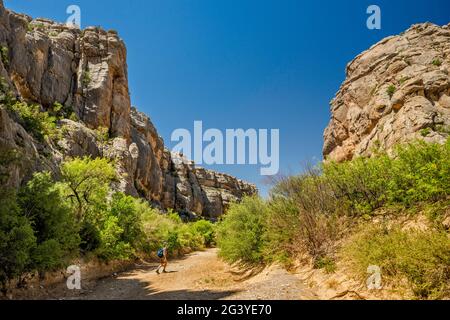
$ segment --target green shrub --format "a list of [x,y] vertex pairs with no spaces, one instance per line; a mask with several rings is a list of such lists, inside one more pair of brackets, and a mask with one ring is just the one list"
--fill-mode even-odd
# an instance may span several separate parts
[[139,244],[143,236],[142,223],[142,218],[141,214],[138,210],[138,206],[135,204],[138,200],[130,196],[128,196],[120,192],[118,192],[113,195],[110,210],[110,214],[118,218],[118,225],[122,228],[123,232],[121,239],[122,240],[133,245],[134,246]]
[[15,100],[13,96],[8,83],[5,78],[1,77],[0,78],[0,104],[2,104],[6,106],[7,108],[13,104],[14,102],[15,104]]
[[263,237],[266,229],[266,221],[268,213],[268,209],[266,203],[260,198],[256,196],[244,198],[241,203],[233,203],[224,217],[218,226],[217,231],[217,242],[220,249],[220,255],[228,261],[235,262],[249,263],[250,264],[263,262],[264,258],[263,252],[264,241]]
[[117,216],[109,215],[104,222],[101,228],[100,233],[100,247],[97,252],[99,257],[107,260],[118,259],[122,259],[124,260],[133,257],[135,252],[131,244],[123,240],[124,230],[120,225],[120,220]]
[[17,204],[14,192],[6,189],[0,185],[0,276],[0,289],[5,293],[7,282],[12,279],[19,276],[26,271],[30,263],[30,252],[35,246],[35,237],[30,223],[21,212]]
[[326,273],[334,273],[336,270],[336,265],[334,260],[328,257],[322,257],[318,259],[317,259],[314,264],[314,267],[318,269],[324,269]]
[[388,229],[382,226],[365,226],[363,231],[355,235],[343,250],[343,254],[349,261],[356,273],[363,278],[367,276],[367,269],[369,265],[378,265],[381,269],[384,281],[400,282],[402,278],[406,279],[411,290],[417,298],[439,299],[450,294],[450,239],[446,233],[432,230],[426,231],[403,231],[398,228]]
[[215,228],[214,224],[209,221],[204,220],[200,220],[191,224],[191,228],[192,228],[194,233],[196,233],[200,234],[203,239],[203,246],[208,247],[212,247],[215,243]]
[[56,117],[50,116],[48,112],[41,111],[41,107],[38,105],[30,105],[24,102],[16,102],[12,104],[7,105],[8,109],[18,115],[19,121],[24,127],[28,131],[32,133],[38,140],[43,141],[45,137],[54,138],[57,134]]
[[367,214],[378,208],[388,205],[396,205],[411,206],[423,201],[438,201],[447,197],[450,193],[450,182],[448,178],[450,174],[450,139],[443,145],[419,141],[399,146],[395,150],[395,158],[390,158],[385,154],[381,154],[373,158],[360,158],[344,163],[326,163],[323,168],[324,178],[333,191],[333,196],[341,207],[349,208],[354,214]]
[[63,105],[59,102],[55,102],[50,108],[49,106],[48,112],[49,114],[58,120],[65,119],[71,119],[76,118],[76,115],[72,107]]
[[396,87],[394,85],[390,85],[387,89],[387,91],[386,91],[389,96],[389,97],[393,98],[392,97],[396,91]]
[[106,218],[100,228],[100,244],[99,255],[105,259],[127,259],[132,258],[141,247],[142,241],[144,236],[143,232],[141,212],[138,211],[137,199],[135,199],[122,193],[115,193],[112,198],[109,210],[105,212]]
[[109,128],[105,127],[100,127],[96,129],[95,132],[97,139],[103,144],[108,142],[110,138]]
[[309,254],[313,258],[314,266],[319,267],[322,261],[333,258],[338,241],[342,237],[343,233],[347,228],[347,219],[343,216],[339,216],[336,214],[326,214],[320,211],[320,207],[314,209],[306,210],[304,206],[305,202],[295,198],[288,198],[274,194],[270,202],[266,233],[264,237],[265,243],[265,248],[264,255],[267,260],[274,260],[289,264],[292,259],[305,253]]
[[91,222],[86,220],[81,223],[81,225],[79,234],[80,238],[80,250],[84,253],[93,252],[98,249],[101,245],[101,239],[100,230]]
[[424,137],[428,136],[431,132],[431,128],[424,128],[420,130],[420,133],[422,137]]
[[326,267],[329,272],[332,268],[332,264],[327,262],[333,261],[341,239],[351,228],[355,218],[369,219],[377,209],[395,207],[412,208],[422,203],[434,203],[447,200],[450,193],[450,140],[445,144],[428,144],[422,141],[414,142],[397,147],[394,152],[394,158],[379,152],[371,158],[361,157],[343,163],[327,162],[317,167],[310,168],[300,175],[280,179],[270,192],[270,199],[265,201],[254,199],[235,204],[224,218],[218,229],[218,243],[222,256],[231,261],[260,262],[277,260],[288,264],[294,258],[307,253],[312,258],[316,267]]
[[432,63],[434,66],[440,67],[442,64],[441,60],[438,58],[437,58],[433,60]]
[[23,213],[32,224],[37,246],[34,252],[32,252],[33,259],[32,268],[41,271],[45,271],[63,266],[65,261],[77,255],[77,250],[80,240],[78,234],[78,230],[73,213],[63,197],[60,189],[54,181],[49,173],[35,173],[32,178],[25,187],[20,190],[18,199],[18,203]]
[[139,210],[142,214],[142,221],[145,241],[143,246],[147,252],[154,252],[159,248],[166,244],[171,254],[180,250],[195,250],[202,249],[215,241],[214,238],[214,228],[211,222],[205,221],[198,221],[194,223],[183,223],[178,214],[170,210],[167,214],[162,214],[155,209],[150,208],[148,204],[138,201],[139,205]]
[[9,51],[8,47],[0,46],[0,57],[3,64],[6,68],[9,64]]
[[90,84],[92,80],[91,75],[89,71],[83,71],[81,79],[81,81],[84,86],[88,86]]
[[[38,271],[42,274],[46,271],[53,271],[65,265],[64,261],[67,261],[68,256],[66,254],[69,252],[64,252],[61,247],[61,244],[57,240],[53,239],[48,239],[38,245],[32,250],[31,255],[31,260],[32,268]],[[69,253],[69,257],[74,255],[73,253]]]

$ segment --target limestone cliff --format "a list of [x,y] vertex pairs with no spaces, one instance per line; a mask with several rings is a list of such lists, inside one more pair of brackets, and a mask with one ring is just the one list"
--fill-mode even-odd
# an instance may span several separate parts
[[7,169],[11,172],[8,184],[18,188],[35,170],[50,170],[58,175],[58,166],[65,158],[89,155],[93,157],[101,156],[115,159],[120,181],[115,188],[129,194],[142,197],[162,207],[194,213],[213,218],[222,214],[230,201],[239,200],[243,195],[257,193],[255,186],[227,175],[196,167],[194,163],[184,160],[165,149],[163,140],[158,134],[149,117],[131,107],[127,76],[126,47],[115,31],[107,31],[92,27],[82,30],[43,19],[36,19],[6,10],[0,0],[0,44],[1,48],[0,75],[3,87],[7,87],[17,99],[39,105],[43,112],[58,102],[75,113],[73,118],[61,120],[58,125],[63,136],[59,139],[39,141],[23,128],[12,113],[7,111],[4,105],[0,105],[0,152],[15,150],[19,152],[21,160]]
[[390,151],[395,144],[416,139],[423,139],[427,141],[444,142],[450,133],[450,24],[442,27],[426,23],[415,25],[400,35],[386,38],[358,56],[347,67],[347,77],[331,104],[332,119],[324,134],[324,144],[323,153],[325,157],[339,161],[348,160],[360,155],[371,155],[373,151],[380,149]]

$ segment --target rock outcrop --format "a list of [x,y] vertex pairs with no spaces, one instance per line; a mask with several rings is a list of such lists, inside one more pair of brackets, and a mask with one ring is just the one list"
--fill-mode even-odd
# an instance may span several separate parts
[[0,60],[1,95],[10,94],[19,100],[38,105],[45,112],[57,102],[73,112],[73,117],[61,120],[58,124],[62,136],[56,141],[51,140],[39,141],[22,127],[12,113],[7,111],[5,105],[0,105],[0,152],[4,153],[8,150],[15,150],[20,156],[20,160],[9,165],[10,178],[9,185],[19,188],[36,170],[50,170],[58,174],[58,166],[65,158],[86,156],[115,158],[116,168],[120,179],[115,188],[131,195],[142,197],[162,208],[172,208],[178,211],[216,218],[222,214],[230,202],[257,192],[256,187],[230,176],[203,169],[178,155],[171,154],[165,147],[162,139],[158,134],[149,117],[131,107],[127,76],[126,47],[115,31],[107,31],[94,27],[82,30],[43,19],[36,19],[6,10],[0,0]]
[[376,150],[384,150],[391,151],[395,144],[416,139],[423,139],[427,141],[444,142],[450,133],[450,24],[442,27],[428,23],[415,25],[400,35],[386,38],[358,56],[347,67],[347,78],[331,103],[332,119],[324,134],[324,144],[323,153],[326,158],[338,161],[345,161],[357,156],[369,156]]

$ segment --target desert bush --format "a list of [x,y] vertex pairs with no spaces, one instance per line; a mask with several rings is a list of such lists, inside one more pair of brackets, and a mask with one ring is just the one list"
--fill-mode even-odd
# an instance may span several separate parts
[[[300,256],[306,253],[313,259],[313,262],[316,266],[318,261],[334,259],[334,255],[338,242],[342,237],[348,225],[348,220],[343,216],[339,216],[335,214],[326,215],[318,211],[307,211],[300,207],[296,204],[284,199],[278,199],[271,202],[266,239],[272,248],[272,256],[286,259]],[[279,208],[288,208],[287,212]]]
[[0,46],[0,58],[4,66],[7,67],[9,64],[9,51],[8,47],[4,46]]
[[378,151],[372,158],[361,157],[343,163],[327,162],[316,167],[308,167],[302,175],[279,178],[270,192],[270,198],[266,201],[255,198],[232,206],[220,226],[218,232],[218,243],[222,256],[231,261],[240,261],[258,262],[278,260],[288,263],[293,258],[306,253],[312,258],[315,266],[332,270],[336,252],[345,234],[350,232],[352,225],[361,217],[369,219],[377,209],[394,207],[411,208],[422,203],[435,203],[445,201],[450,193],[450,138],[445,145],[429,144],[418,141],[403,145],[396,148],[392,157]]
[[238,261],[250,264],[264,262],[264,237],[267,225],[268,207],[264,200],[257,196],[244,198],[241,203],[233,203],[220,223],[217,228],[217,242],[220,249],[220,255],[225,259],[232,262]]
[[206,247],[210,247],[214,245],[215,245],[215,227],[213,223],[209,221],[205,220],[200,220],[191,224],[191,227],[194,233],[196,233],[200,234],[203,240],[203,242],[202,246]]
[[104,220],[99,228],[100,238],[100,247],[98,251],[99,256],[105,259],[128,259],[134,257],[140,248],[144,236],[141,217],[141,214],[138,210],[137,199],[119,192],[113,194],[109,209],[104,214]]
[[28,269],[31,259],[30,254],[35,245],[36,240],[30,223],[25,216],[21,213],[17,203],[15,194],[12,190],[8,190],[2,186],[0,188],[0,275],[0,288],[4,293],[9,280],[19,276]]
[[178,214],[170,210],[167,214],[162,214],[157,210],[149,207],[148,204],[140,202],[141,208],[140,210],[143,214],[143,228],[145,236],[145,248],[150,252],[154,252],[159,248],[166,244],[170,253],[178,252],[180,250],[195,250],[202,249],[215,242],[214,226],[211,222],[202,220],[195,222],[184,223],[181,219]]
[[18,201],[19,206],[23,214],[31,223],[36,239],[36,247],[32,252],[32,268],[39,271],[45,271],[63,266],[64,262],[78,254],[78,248],[80,240],[78,234],[78,227],[73,213],[63,197],[59,187],[52,178],[50,173],[35,173],[32,178],[25,187],[20,190]]
[[445,232],[435,231],[418,231],[412,230],[404,231],[398,228],[389,229],[384,226],[365,225],[363,230],[355,234],[343,249],[343,254],[357,274],[362,278],[367,277],[367,269],[369,265],[376,265],[381,268],[383,279],[396,283],[406,279],[411,290],[417,298],[426,298],[435,299],[450,295],[450,239]]
[[120,221],[119,217],[112,215],[108,215],[105,219],[99,231],[100,235],[100,246],[96,252],[99,257],[106,260],[119,259],[125,260],[131,258],[135,255],[135,251],[131,243],[123,240],[124,236],[124,229],[120,225]]
[[380,154],[372,158],[365,158],[361,157],[345,163],[328,163],[323,166],[323,177],[333,190],[334,196],[340,205],[349,209],[349,213],[360,215],[369,213],[380,207],[388,205],[402,205],[408,207],[423,201],[438,201],[446,198],[450,193],[450,143],[450,139],[443,145],[418,141],[398,146],[394,152],[394,157],[389,157],[385,154]]
[[20,124],[24,126],[25,129],[33,134],[38,140],[43,141],[45,137],[53,138],[53,137],[57,136],[57,131],[56,120],[57,120],[54,116],[50,116],[48,112],[42,111],[40,105],[27,104],[26,102],[22,102],[16,101],[16,102],[8,104],[7,108],[18,116]]
[[390,85],[387,89],[386,91],[389,96],[389,97],[393,98],[392,97],[396,91],[396,87],[394,85]]

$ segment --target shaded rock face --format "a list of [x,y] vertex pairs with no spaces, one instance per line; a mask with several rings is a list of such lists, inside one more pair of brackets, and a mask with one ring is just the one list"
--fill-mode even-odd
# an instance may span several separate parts
[[215,218],[221,215],[231,201],[238,201],[245,195],[256,194],[256,187],[230,176],[196,167],[194,163],[168,151],[148,116],[131,107],[127,76],[126,47],[115,31],[107,31],[91,27],[82,31],[44,19],[35,19],[6,10],[0,0],[0,45],[4,53],[0,62],[0,77],[16,97],[31,104],[39,104],[44,111],[57,102],[72,110],[80,121],[65,119],[58,124],[62,137],[56,141],[39,142],[16,121],[15,116],[0,104],[0,151],[14,150],[19,152],[20,160],[9,165],[10,176],[8,184],[17,188],[27,180],[34,171],[49,170],[58,175],[58,166],[64,159],[85,156],[114,158],[120,181],[113,187],[130,195],[142,197],[162,208],[172,208],[179,211]]
[[379,149],[391,151],[395,144],[420,139],[432,142],[444,142],[450,133],[450,24],[442,27],[427,23],[415,25],[400,35],[386,38],[358,56],[347,67],[347,77],[331,104],[332,119],[325,131],[323,153],[326,158],[338,161],[345,161],[361,155],[370,156],[374,151]]

